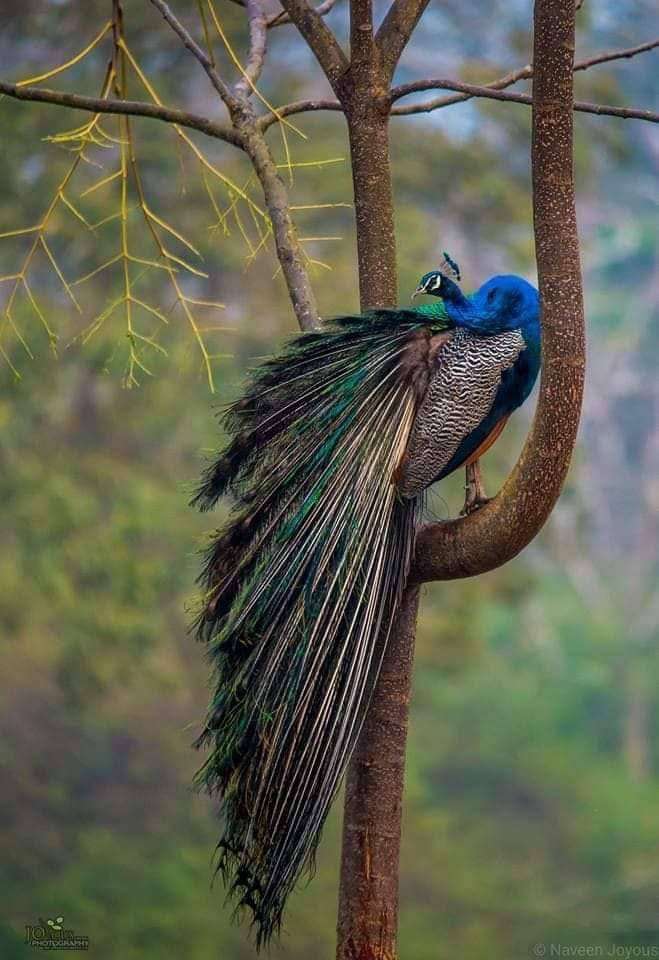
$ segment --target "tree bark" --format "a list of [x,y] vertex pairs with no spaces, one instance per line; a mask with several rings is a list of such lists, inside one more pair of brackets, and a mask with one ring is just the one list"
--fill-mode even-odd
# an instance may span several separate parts
[[396,307],[398,298],[392,184],[389,148],[389,100],[365,72],[363,82],[358,74],[352,81],[354,86],[345,105],[351,156],[356,225],[360,299],[362,311],[371,307]]
[[288,192],[280,176],[268,145],[257,129],[252,117],[248,114],[240,126],[243,143],[243,148],[251,160],[261,185],[272,225],[277,254],[287,286],[290,300],[300,327],[304,331],[318,330],[321,326],[315,298],[303,257],[302,250],[290,210]]
[[395,960],[397,953],[399,862],[404,775],[408,718],[419,589],[410,587],[404,595],[388,646],[375,693],[348,771],[346,786],[338,919],[337,960]]

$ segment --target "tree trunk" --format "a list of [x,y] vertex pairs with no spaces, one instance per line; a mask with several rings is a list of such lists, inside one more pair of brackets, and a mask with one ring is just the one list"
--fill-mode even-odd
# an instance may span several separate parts
[[[344,815],[336,960],[394,960],[396,954],[400,836],[407,726],[418,599],[418,588],[406,591],[392,631],[376,689],[347,774]],[[365,74],[363,84],[353,89],[346,112],[350,139],[356,218],[361,307],[392,307],[398,303],[393,207],[388,134],[388,102],[379,101],[371,79]]]
[[357,238],[360,302],[362,310],[372,307],[396,307],[398,299],[392,187],[389,151],[388,100],[381,105],[369,98],[368,93],[358,97],[353,95],[354,106],[347,116],[352,168]]
[[399,861],[406,744],[419,588],[410,588],[405,592],[385,656],[376,690],[349,769],[346,785],[338,923],[337,960],[395,960],[397,952]]

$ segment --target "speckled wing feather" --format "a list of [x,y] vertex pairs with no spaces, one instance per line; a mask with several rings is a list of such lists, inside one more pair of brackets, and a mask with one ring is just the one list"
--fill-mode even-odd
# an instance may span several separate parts
[[405,497],[415,497],[441,475],[463,440],[483,422],[492,408],[504,371],[513,365],[526,345],[520,330],[515,330],[491,336],[478,336],[461,328],[445,339],[436,354],[427,390],[414,421],[405,455],[398,469],[396,480],[399,492]]

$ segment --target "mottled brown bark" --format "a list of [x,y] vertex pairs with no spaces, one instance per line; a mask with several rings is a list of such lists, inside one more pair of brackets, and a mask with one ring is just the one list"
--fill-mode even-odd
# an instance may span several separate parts
[[414,29],[428,4],[429,0],[394,0],[376,34],[376,42],[378,46],[383,76],[390,82],[402,53],[409,40]]
[[395,960],[397,953],[399,855],[406,742],[416,623],[419,595],[418,587],[406,590],[385,658],[376,691],[347,775],[343,835],[337,949],[337,960]]
[[[418,597],[417,588],[405,592],[403,604],[394,623],[382,668],[365,723],[349,767],[346,785],[336,955],[339,960],[393,960],[396,955],[400,834],[408,710]],[[394,218],[388,134],[389,81],[380,68],[379,55],[373,41],[370,0],[353,0],[351,7],[351,48],[353,55],[350,71],[345,75],[338,91],[346,114],[350,142],[356,222],[361,307],[394,307],[398,302]]]
[[347,116],[351,155],[355,211],[360,299],[362,310],[371,307],[394,307],[397,302],[396,246],[394,229],[392,189],[389,150],[387,109],[373,99]]

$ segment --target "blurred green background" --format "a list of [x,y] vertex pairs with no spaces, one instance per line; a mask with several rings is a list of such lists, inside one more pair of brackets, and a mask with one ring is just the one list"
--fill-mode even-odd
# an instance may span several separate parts
[[[0,342],[21,380],[0,357],[0,765],[0,958],[25,957],[24,925],[61,915],[100,960],[168,957],[242,959],[255,955],[246,930],[233,924],[219,883],[209,888],[216,827],[213,805],[189,788],[198,760],[191,747],[208,695],[203,652],[186,633],[200,545],[218,517],[197,517],[186,503],[206,453],[222,443],[213,409],[237,394],[246,368],[296,330],[271,250],[249,257],[242,230],[256,247],[258,230],[238,204],[220,228],[194,162],[168,129],[139,120],[134,125],[150,206],[198,244],[209,279],[185,281],[189,295],[224,302],[222,312],[200,308],[218,392],[210,395],[197,345],[179,309],[157,336],[167,356],[151,348],[141,389],[123,389],[127,347],[125,317],[119,308],[84,347],[75,335],[120,292],[120,265],[77,287],[84,316],[78,316],[42,251],[30,271],[30,288],[59,338],[57,359],[26,297],[19,295]],[[524,555],[490,576],[424,588],[418,641],[403,833],[400,950],[408,960],[528,957],[535,942],[659,947],[659,587],[659,384],[655,370],[659,333],[656,219],[658,138],[651,125],[609,118],[577,117],[576,161],[589,334],[588,390],[578,450],[566,490],[546,530]],[[522,106],[480,102],[392,122],[401,303],[445,248],[460,262],[467,287],[505,269],[533,277],[528,110]],[[529,61],[529,3],[468,0],[457,5],[433,2],[405,57],[399,79],[436,74],[488,79]],[[37,224],[72,159],[65,149],[40,140],[90,118],[4,99],[0,104],[0,232]],[[63,61],[83,46],[110,11],[101,0],[4,0],[0,44],[3,80],[35,75]],[[292,959],[333,956],[339,849],[339,803],[327,824],[314,880],[293,896],[282,941],[271,953]],[[128,42],[167,101],[219,114],[207,83],[147,3],[125,0]],[[294,168],[294,204],[350,204],[345,130],[338,115],[318,114],[296,120],[310,139],[289,135]],[[309,255],[332,266],[314,268],[316,293],[324,316],[357,308],[356,259],[349,207],[297,210],[301,235],[341,239],[305,241]],[[655,30],[650,0],[587,1],[579,14],[578,56],[642,42]],[[327,92],[313,61],[288,26],[274,30],[262,89],[274,103]],[[117,221],[90,232],[60,203],[47,236],[66,277],[78,278],[117,252]],[[652,107],[657,54],[578,75],[580,98]],[[518,414],[484,464],[492,490],[514,462],[532,413]],[[51,84],[92,93],[99,87],[108,47]],[[116,167],[116,149],[93,148],[69,194],[73,198]],[[251,175],[236,150],[195,136],[214,163],[241,185]],[[117,182],[75,202],[94,223],[117,211]],[[0,274],[20,272],[30,237],[0,239]],[[173,305],[164,270],[141,277],[144,298],[164,311]],[[460,477],[431,496],[430,511],[439,518],[458,513]],[[227,2],[217,8],[239,50],[245,38],[241,9]],[[139,256],[151,256],[148,237],[131,209],[131,242]],[[154,337],[160,321],[140,315],[142,335]],[[341,33],[347,16],[340,0],[330,22]],[[231,208],[232,197],[215,183],[218,205]],[[282,136],[273,129],[269,139],[283,163]],[[195,3],[175,4],[193,22]]]

